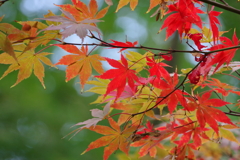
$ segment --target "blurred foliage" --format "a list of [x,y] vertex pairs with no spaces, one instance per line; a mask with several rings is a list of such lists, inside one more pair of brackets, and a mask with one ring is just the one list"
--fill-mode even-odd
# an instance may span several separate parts
[[[103,149],[96,149],[84,155],[80,155],[87,147],[89,143],[98,138],[98,135],[85,129],[69,140],[71,136],[61,139],[74,129],[69,128],[76,123],[91,118],[90,109],[99,107],[100,106],[89,105],[97,96],[84,97],[79,95],[73,86],[77,84],[73,80],[65,84],[65,75],[64,71],[48,68],[47,69],[45,77],[46,90],[43,89],[37,78],[33,76],[13,88],[9,88],[15,82],[17,75],[16,71],[0,81],[0,106],[1,110],[0,115],[0,160],[50,160],[95,159],[101,159],[103,153]],[[164,30],[159,34],[157,34],[162,22],[160,21],[155,21],[155,18],[149,18],[152,13],[147,14],[145,13],[149,5],[149,1],[139,1],[139,4],[134,12],[130,11],[129,6],[122,9],[117,13],[115,13],[116,5],[117,0],[115,0],[115,5],[110,8],[109,13],[102,19],[106,22],[98,24],[102,30],[105,40],[110,39],[115,39],[119,41],[125,41],[127,36],[123,33],[124,29],[116,25],[115,21],[120,17],[126,17],[134,19],[141,24],[144,24],[147,31],[146,40],[127,38],[130,42],[138,40],[146,46],[164,48],[181,49],[185,44],[178,41],[177,34],[165,42]],[[21,13],[20,7],[23,1],[14,0],[10,0],[0,7],[0,16],[5,15],[3,22],[16,24],[13,20],[21,21],[33,19]],[[223,11],[222,16],[223,28],[226,29],[232,28],[226,36],[231,37],[233,32],[233,27],[236,27],[238,37],[240,37],[240,32],[239,23],[240,19],[239,15],[232,13]],[[178,64],[179,68],[187,68],[193,65],[187,60],[184,52],[174,56],[174,60],[171,65]],[[240,4],[235,0],[228,2],[230,6],[237,6]],[[0,76],[6,71],[7,66],[1,65],[0,72]],[[235,60],[240,60],[239,53]],[[110,160],[116,159],[113,155]],[[64,3],[69,3],[69,1],[64,1]],[[230,80],[225,75],[225,79]],[[50,52],[54,50],[47,50]]]

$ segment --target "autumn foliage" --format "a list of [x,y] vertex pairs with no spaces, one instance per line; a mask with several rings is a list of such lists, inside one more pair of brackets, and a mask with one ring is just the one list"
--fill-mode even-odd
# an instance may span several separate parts
[[[78,76],[82,89],[87,83],[94,86],[87,91],[100,95],[93,103],[102,105],[104,109],[91,109],[93,118],[76,124],[79,128],[73,131],[77,133],[84,129],[98,133],[102,136],[89,144],[84,153],[96,148],[104,147],[103,159],[107,160],[117,149],[130,156],[129,149],[137,147],[138,157],[149,156],[158,159],[205,159],[201,151],[210,143],[221,141],[222,138],[234,142],[238,147],[240,143],[234,131],[239,129],[239,122],[233,121],[230,116],[240,117],[239,108],[240,102],[227,101],[230,95],[240,96],[239,88],[222,82],[213,76],[223,73],[233,77],[239,82],[239,73],[240,63],[233,60],[240,46],[240,41],[236,34],[236,29],[229,30],[232,34],[232,39],[222,36],[227,31],[221,31],[219,17],[223,12],[214,11],[215,7],[198,0],[150,0],[149,8],[146,8],[147,13],[153,11],[157,19],[161,19],[163,23],[158,32],[166,32],[166,40],[176,32],[181,42],[189,46],[191,50],[174,50],[167,48],[158,48],[146,47],[136,41],[134,42],[102,39],[102,34],[97,23],[105,23],[101,20],[106,14],[110,14],[108,10],[114,3],[110,0],[105,0],[105,7],[99,10],[97,0],[91,0],[86,4],[79,0],[72,0],[72,4],[57,5],[61,11],[62,15],[54,15],[51,11],[42,18],[24,22],[16,21],[21,27],[17,28],[7,23],[0,23],[0,46],[1,50],[0,63],[10,67],[2,74],[1,79],[14,71],[18,71],[17,81],[12,87],[34,74],[45,89],[44,80],[45,65],[56,68],[60,65],[66,65],[66,82]],[[176,67],[173,74],[167,69],[173,66],[167,64],[179,53],[187,53],[195,58],[197,64],[191,68],[185,69]],[[107,49],[118,48],[121,55],[119,60],[103,57],[98,54],[92,54],[96,47],[103,47]],[[70,53],[62,57],[55,65],[49,57],[50,53],[43,51],[49,47],[57,47]],[[120,0],[117,4],[116,12],[129,4],[132,11],[138,6],[138,0]],[[81,38],[82,43],[68,43],[63,40],[74,33]],[[98,41],[98,43],[89,44],[84,41],[87,36]],[[103,69],[102,61],[107,62],[112,68],[108,70]],[[101,121],[109,121],[109,126],[100,125]],[[138,49],[137,53],[128,49]],[[207,21],[203,21],[203,16],[207,17]],[[95,46],[91,51],[88,46]],[[184,87],[192,88],[187,91]],[[40,50],[38,46],[45,46]],[[187,42],[193,42],[192,46]],[[160,153],[165,156],[161,158]],[[222,108],[227,109],[223,112]]]

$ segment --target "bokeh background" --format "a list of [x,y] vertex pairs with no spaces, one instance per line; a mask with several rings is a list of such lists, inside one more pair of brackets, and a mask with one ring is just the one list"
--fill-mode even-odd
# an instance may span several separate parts
[[[9,88],[16,82],[17,72],[12,73],[0,81],[0,160],[101,160],[103,153],[103,148],[93,150],[83,155],[80,155],[87,147],[89,143],[100,137],[100,135],[87,130],[82,131],[69,140],[71,136],[61,139],[77,127],[69,128],[73,125],[91,118],[90,109],[96,108],[100,108],[100,105],[90,105],[91,102],[95,100],[97,96],[90,93],[81,93],[81,89],[78,83],[78,79],[72,80],[66,84],[65,79],[64,67],[60,66],[58,70],[46,67],[45,81],[46,89],[43,89],[37,78],[33,76],[23,81],[15,87]],[[180,42],[177,34],[165,41],[165,29],[159,34],[157,34],[163,21],[156,21],[155,17],[150,18],[154,11],[150,13],[146,14],[149,5],[149,1],[139,1],[139,4],[133,13],[128,6],[123,8],[117,13],[115,13],[118,0],[113,0],[114,4],[110,9],[108,13],[103,19],[105,22],[99,23],[99,27],[102,31],[104,40],[114,39],[120,41],[137,41],[141,44],[147,46],[163,48],[182,49],[190,49],[183,47],[187,45],[183,42]],[[6,15],[2,22],[16,25],[16,21],[25,21],[40,18],[50,10],[56,14],[60,14],[59,9],[53,4],[60,4],[71,3],[70,0],[9,0],[0,7],[0,16]],[[240,16],[236,14],[224,11],[220,17],[222,23],[221,30],[229,30],[224,36],[231,37],[235,28],[240,38]],[[170,65],[187,68],[192,67],[195,63],[192,57],[186,53],[174,54],[174,58]],[[117,49],[106,49],[100,48],[95,51],[103,56],[112,58],[119,59],[120,55]],[[66,54],[62,49],[50,48],[47,52],[53,52],[54,54],[51,58],[55,64],[62,55]],[[233,78],[226,76],[221,76],[222,81],[228,82],[235,86],[239,86],[239,81]],[[240,3],[236,0],[232,0],[227,2],[233,6],[240,9]],[[69,42],[82,42],[74,35],[65,40]],[[4,65],[0,65],[0,75],[2,75],[8,66]],[[103,0],[97,0],[99,3],[99,9],[106,6]],[[230,101],[235,102],[239,97],[231,96]],[[112,155],[109,160],[117,160],[116,156]],[[86,38],[86,42],[92,43],[92,40]],[[240,60],[239,52],[235,59]],[[81,0],[87,4],[90,0]],[[105,69],[110,68],[106,64]],[[85,91],[90,86],[86,86]]]

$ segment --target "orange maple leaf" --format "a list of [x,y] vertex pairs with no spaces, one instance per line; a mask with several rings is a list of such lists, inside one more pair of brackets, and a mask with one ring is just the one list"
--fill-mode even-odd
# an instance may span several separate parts
[[57,46],[72,54],[68,55],[62,57],[56,65],[67,65],[66,74],[66,81],[68,81],[77,76],[81,77],[80,78],[80,82],[83,88],[85,84],[89,78],[92,74],[92,67],[100,74],[101,74],[105,71],[104,70],[102,67],[102,63],[99,61],[104,61],[106,60],[102,57],[96,54],[94,55],[88,55],[88,47],[86,46],[87,47],[82,46],[79,50],[76,46],[72,45],[67,45],[57,44],[54,46]]
[[101,147],[106,146],[104,149],[104,154],[103,156],[104,160],[107,160],[112,153],[118,149],[119,149],[125,153],[128,154],[129,148],[129,143],[127,139],[129,138],[136,129],[136,127],[134,126],[127,128],[122,131],[121,131],[120,127],[112,118],[108,118],[108,120],[112,128],[111,128],[107,126],[96,125],[98,126],[87,128],[89,129],[96,132],[104,135],[104,136],[90,143],[88,147],[82,154],[83,154],[93,149]]
[[56,5],[58,6],[63,9],[63,10],[68,12],[72,14],[76,20],[77,21],[81,21],[85,19],[100,19],[104,17],[108,10],[109,6],[105,7],[105,8],[98,12],[98,6],[96,0],[92,0],[89,2],[89,6],[88,6],[84,3],[78,0],[72,0],[73,5],[68,4],[60,5]]
[[149,121],[146,124],[146,128],[145,128],[142,130],[137,132],[136,135],[139,135],[136,137],[141,137],[141,139],[140,140],[136,139],[135,141],[137,142],[132,143],[131,146],[136,147],[141,147],[141,150],[140,148],[139,153],[140,157],[142,157],[149,153],[149,154],[151,157],[155,157],[157,153],[157,149],[160,148],[164,148],[160,143],[162,140],[167,138],[172,135],[172,130],[168,128],[165,127],[164,130],[160,130],[156,129]]
[[189,143],[190,143],[191,138],[191,136],[193,141],[191,144],[192,148],[196,149],[201,146],[202,142],[201,138],[208,139],[209,141],[209,137],[205,134],[205,131],[210,130],[206,128],[201,128],[198,126],[194,124],[196,123],[189,118],[185,119],[187,120],[179,119],[177,119],[181,125],[182,126],[175,127],[174,130],[174,134],[172,138],[173,139],[179,135],[182,135],[180,139],[181,140],[175,141],[179,146],[177,147],[181,147]]
[[130,3],[130,7],[132,11],[134,10],[138,3],[138,0],[120,0],[117,7],[116,11],[117,13],[120,8],[121,10],[121,8],[129,3]]
[[[237,89],[237,88],[226,83],[223,83],[219,80],[215,78],[211,78],[211,80],[206,80],[203,82],[199,84],[203,89],[206,85],[207,86],[218,93],[220,93],[224,96],[228,96],[228,95],[231,91],[232,93],[240,95],[240,91],[233,91]],[[214,86],[217,88],[212,87]]]

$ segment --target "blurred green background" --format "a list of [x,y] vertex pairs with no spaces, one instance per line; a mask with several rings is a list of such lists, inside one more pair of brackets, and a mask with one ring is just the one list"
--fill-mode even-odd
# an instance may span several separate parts
[[[91,160],[93,159],[98,160],[102,159],[103,152],[103,148],[93,150],[83,155],[80,155],[87,147],[89,143],[101,136],[85,129],[69,140],[70,136],[64,139],[63,137],[76,128],[69,128],[73,125],[91,118],[90,109],[99,108],[99,106],[89,104],[96,99],[96,95],[80,94],[80,87],[75,79],[65,84],[65,74],[63,70],[58,70],[46,67],[45,81],[46,89],[44,90],[36,77],[32,76],[11,89],[10,86],[16,82],[17,72],[12,73],[0,81],[0,160]],[[182,49],[185,44],[178,41],[178,36],[175,35],[165,42],[164,30],[159,34],[157,34],[162,22],[149,17],[154,11],[148,14],[146,12],[149,6],[149,1],[140,1],[135,12],[130,11],[129,6],[123,8],[118,13],[114,13],[116,8],[117,1],[115,0],[115,5],[111,7],[107,15],[103,19],[105,23],[99,23],[99,27],[102,31],[104,40],[112,39],[125,42],[126,38],[130,41],[139,41],[139,43],[146,46],[163,48]],[[31,20],[34,18],[40,18],[47,13],[48,9],[53,10],[56,15],[60,13],[56,6],[52,9],[53,3],[57,4],[70,3],[70,1],[64,0],[10,0],[0,7],[0,16],[6,15],[2,22],[16,24],[13,20],[22,21]],[[222,26],[220,30],[230,30],[224,35],[231,38],[235,27],[240,38],[240,16],[236,14],[224,11],[221,17]],[[189,59],[189,54],[180,53],[175,55],[171,65],[178,65],[178,68],[187,68],[193,66],[193,60]],[[115,58],[119,57],[118,50],[97,49],[97,52],[104,56]],[[222,81],[228,82],[233,85],[239,87],[239,82],[234,79],[227,76],[222,76]],[[240,3],[235,0],[231,0],[228,4],[240,9]],[[55,50],[51,47],[47,52],[53,52],[61,55],[62,50]],[[2,75],[8,66],[0,65],[0,74]],[[102,0],[98,0],[102,9],[105,5]],[[231,100],[233,102],[239,97],[233,96]],[[111,156],[109,160],[116,160],[115,156]],[[58,56],[52,58],[55,64]],[[240,60],[239,52],[235,60]],[[80,42],[77,40],[71,42]],[[83,2],[89,2],[89,0]]]

